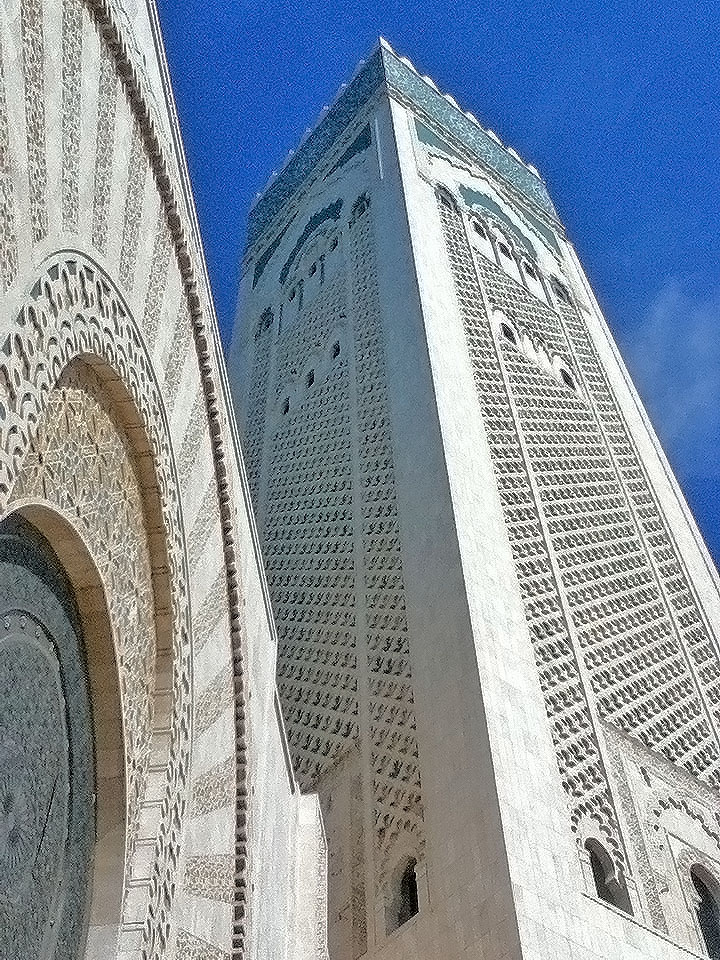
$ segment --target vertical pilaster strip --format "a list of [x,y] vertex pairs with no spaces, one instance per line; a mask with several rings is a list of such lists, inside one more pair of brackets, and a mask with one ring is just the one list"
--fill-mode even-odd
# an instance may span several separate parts
[[79,0],[63,0],[62,23],[62,212],[63,230],[77,233],[79,209],[80,122],[81,114],[82,28],[82,8]]
[[144,333],[148,344],[151,348],[155,339],[159,325],[167,282],[171,247],[171,242],[165,216],[165,210],[161,209],[158,219],[151,263],[151,270],[145,303],[144,320]]
[[18,247],[16,231],[14,187],[11,176],[9,128],[2,49],[0,45],[0,289],[5,290],[12,284],[18,272]]
[[112,178],[112,164],[114,147],[115,125],[118,85],[115,63],[106,43],[101,41],[96,150],[93,217],[93,244],[101,253],[105,251]]
[[128,177],[121,248],[119,276],[121,284],[128,290],[132,288],[138,249],[145,185],[148,167],[139,125],[135,123],[133,127],[130,156],[128,167]]
[[43,21],[43,5],[41,0],[21,0],[21,27],[25,97],[26,131],[31,228],[34,242],[40,242],[48,232],[46,132],[44,68],[45,62]]

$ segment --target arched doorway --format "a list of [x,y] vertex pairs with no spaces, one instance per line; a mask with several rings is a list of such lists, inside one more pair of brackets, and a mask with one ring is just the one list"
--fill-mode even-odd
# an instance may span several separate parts
[[[0,524],[0,955],[10,958],[36,956],[44,960],[76,960],[80,956],[97,957],[101,948],[114,951],[122,899],[125,851],[124,753],[116,665],[103,593],[97,574],[79,537],[56,515],[43,507],[31,511],[35,524],[16,512]],[[93,716],[93,702],[99,705],[98,715]]]

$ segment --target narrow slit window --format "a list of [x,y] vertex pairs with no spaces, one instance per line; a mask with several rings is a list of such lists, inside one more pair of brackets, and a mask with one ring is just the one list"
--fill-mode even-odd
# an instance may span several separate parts
[[585,846],[588,853],[594,883],[598,898],[620,910],[631,915],[633,913],[626,885],[622,876],[618,879],[615,865],[607,850],[597,840],[591,839],[586,842]]
[[720,959],[720,906],[716,897],[711,890],[710,886],[700,874],[698,868],[694,867],[691,871],[691,879],[697,895],[699,899],[696,904],[696,917],[707,955],[714,960]]
[[500,326],[501,333],[504,338],[515,346],[517,346],[517,339],[515,333],[511,327],[507,323],[502,323]]
[[565,386],[576,392],[577,388],[574,378],[565,368],[561,368],[560,375],[561,373],[561,378]]

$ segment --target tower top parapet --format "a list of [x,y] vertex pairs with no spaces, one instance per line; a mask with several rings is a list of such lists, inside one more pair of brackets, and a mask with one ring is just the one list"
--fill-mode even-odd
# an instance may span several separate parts
[[457,143],[478,162],[509,183],[536,206],[554,218],[557,214],[544,182],[535,167],[524,162],[512,147],[503,144],[494,131],[484,127],[472,113],[464,111],[450,95],[442,93],[431,78],[421,75],[409,59],[398,54],[384,38],[380,37],[367,60],[359,62],[349,82],[342,84],[332,104],[324,108],[315,125],[307,130],[296,150],[290,151],[280,171],[274,173],[254,203],[249,216],[247,244],[251,246],[287,200],[292,196],[308,174],[347,126],[361,107],[382,87]]

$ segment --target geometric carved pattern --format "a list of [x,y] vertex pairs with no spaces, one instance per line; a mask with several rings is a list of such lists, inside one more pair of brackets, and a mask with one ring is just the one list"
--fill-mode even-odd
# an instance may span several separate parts
[[[588,404],[572,391],[548,382],[546,375],[533,372],[518,350],[505,349],[505,368],[520,414],[522,430],[552,544],[600,716],[715,786],[720,785],[720,750],[701,691],[689,663],[687,649],[678,632],[662,586],[669,579],[657,569],[629,497],[637,497],[649,522],[649,532],[660,551],[672,555],[672,545],[664,530],[648,484],[604,375],[602,392],[598,376],[587,382]],[[524,290],[519,283],[483,257],[478,263],[490,302],[508,310],[563,355],[571,353],[560,316]],[[583,347],[579,368],[584,374],[592,340],[583,324],[575,336]],[[718,677],[717,657],[706,657],[707,661]],[[608,448],[608,437],[614,437],[618,456]],[[580,321],[575,307],[562,312]],[[597,418],[604,416],[609,428],[602,430]],[[693,626],[703,628],[698,618]]]
[[201,897],[228,903],[233,902],[234,888],[234,858],[232,854],[222,854],[214,856],[192,857],[185,862],[184,885],[185,891],[192,896]]
[[165,292],[171,248],[164,211],[161,211],[158,217],[145,305],[143,329],[145,329],[147,341],[151,346],[154,342],[160,321],[163,297]]
[[[484,304],[461,213],[447,200],[439,198],[439,209],[482,413],[519,582],[562,781],[571,805],[571,823],[575,829],[583,817],[594,818],[607,838],[619,867],[627,874],[627,867],[617,818],[589,706],[577,652],[568,628],[560,586],[552,568],[548,545],[519,437],[518,430]],[[544,386],[554,400],[556,382],[546,375]],[[525,360],[530,376],[541,376],[539,369]]]
[[82,40],[82,9],[80,0],[63,0],[62,21],[62,54],[63,58],[62,73],[62,219],[64,229],[73,232],[77,230],[79,207],[79,174],[80,152]]
[[132,852],[149,765],[156,652],[152,579],[143,514],[142,494],[133,466],[133,453],[126,435],[112,415],[112,402],[89,367],[73,365],[68,369],[50,395],[45,412],[13,488],[13,501],[43,501],[52,504],[58,512],[79,527],[105,588],[110,621],[114,637],[125,732],[128,816],[128,858]]
[[[711,786],[720,786],[720,749],[716,735],[720,689],[720,665],[704,619],[582,317],[576,305],[559,302],[555,311],[486,257],[470,255],[461,214],[441,201],[440,208],[494,463],[564,785],[573,801],[574,818],[593,812],[613,839],[617,856],[622,846],[610,804],[600,751],[594,736],[587,697],[601,720],[634,737]],[[572,357],[584,388],[583,395],[555,381],[500,336],[496,354],[477,276],[490,303],[562,356]]]
[[33,239],[38,243],[47,235],[48,221],[46,196],[47,192],[46,132],[44,71],[45,65],[43,22],[43,5],[41,0],[21,0],[21,19],[23,62],[25,81],[25,103],[30,215]]
[[119,271],[119,281],[127,289],[131,289],[138,245],[145,186],[148,164],[140,129],[137,121],[133,126],[128,172],[128,178]]
[[[255,369],[252,376],[247,438],[250,442],[250,475],[265,487],[264,554],[278,633],[278,684],[297,776],[304,788],[309,789],[358,738],[358,721],[352,465],[347,358],[342,354],[321,374],[318,362],[325,355],[338,317],[346,312],[343,277],[327,279],[317,298],[293,322],[282,325],[276,346],[278,375],[268,404],[257,395],[261,369],[266,372],[271,343],[278,325],[263,329],[256,344]],[[297,379],[302,379],[308,356],[317,368],[315,384],[283,414],[280,408],[290,371],[297,370]],[[264,471],[254,451],[266,404],[271,422],[268,461]]]
[[7,289],[15,279],[18,267],[18,258],[15,213],[15,200],[10,168],[10,160],[9,127],[2,50],[0,45],[0,289]]
[[367,201],[357,203],[350,222],[320,223],[304,247],[296,246],[292,268],[283,287],[284,303],[263,311],[255,327],[244,440],[252,491],[263,537],[263,550],[278,635],[278,686],[294,765],[301,787],[311,789],[358,746],[369,775],[352,779],[355,792],[352,848],[338,855],[350,861],[349,894],[352,900],[352,937],[356,956],[365,949],[365,856],[362,845],[364,809],[370,807],[375,883],[379,891],[400,849],[421,856],[424,844],[420,782],[401,547],[372,224]]
[[112,192],[112,179],[118,87],[118,81],[115,61],[106,42],[100,42],[100,69],[98,82],[96,134],[96,153],[94,173],[94,195],[92,240],[95,247],[104,252],[107,238],[108,217]]
[[161,395],[136,325],[110,281],[96,265],[77,254],[60,256],[50,261],[34,286],[14,326],[0,362],[0,510],[4,510],[20,465],[26,456],[60,376],[74,358],[88,353],[105,362],[122,381],[142,420],[157,475],[171,578],[173,681],[170,757],[149,893],[149,905],[144,935],[144,950],[148,956],[166,948],[170,931],[170,916],[175,891],[177,863],[187,803],[192,678],[187,577],[184,540],[179,497],[171,446],[166,432]]
[[418,856],[424,846],[418,748],[416,737],[408,627],[406,616],[401,544],[395,483],[393,443],[389,419],[384,352],[371,212],[364,199],[356,204],[348,235],[355,351],[359,477],[369,692],[369,705],[378,883],[382,885],[387,870],[393,867],[393,849],[399,839]]
[[[710,713],[715,733],[720,729],[720,662],[717,643],[703,615],[688,574],[647,477],[640,456],[623,420],[581,313],[573,306],[559,303],[559,311],[585,381],[594,398],[596,414],[610,450],[619,476],[631,502],[637,525],[676,634],[680,639]],[[686,749],[682,746],[671,745],[663,752],[717,786],[719,781],[709,770],[718,763],[706,750],[699,758],[701,763],[707,765],[703,770],[689,758],[680,760]],[[668,689],[662,694],[666,702],[672,701],[673,693]]]
[[231,960],[230,954],[215,947],[206,941],[197,937],[185,930],[178,930],[175,955],[178,960]]

